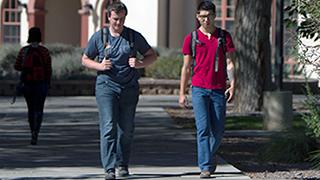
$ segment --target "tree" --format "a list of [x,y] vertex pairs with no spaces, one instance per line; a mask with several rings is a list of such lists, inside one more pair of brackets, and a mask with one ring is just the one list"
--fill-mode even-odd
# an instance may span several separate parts
[[312,39],[312,41],[316,42],[320,40],[320,0],[292,0],[291,4],[284,10],[288,13],[288,18],[284,20],[288,28],[295,28],[296,33],[300,36],[296,36],[297,45],[295,51],[300,52],[296,57],[301,64],[306,65],[310,65],[314,67],[314,71],[320,75],[320,42],[316,43],[308,44],[303,42],[300,38]]
[[235,21],[234,32],[235,30],[234,42],[236,47],[235,58],[234,57],[236,80],[236,95],[234,101],[236,112],[251,112],[260,109],[262,105],[263,91],[271,87],[271,57],[270,36],[271,14],[271,0],[261,0],[257,1],[247,0],[238,0],[237,3],[235,13]]
[[[296,32],[300,35],[296,37],[297,43],[296,52],[299,52],[296,57],[301,64],[306,65],[311,65],[319,76],[320,78],[320,42],[319,44],[320,36],[320,0],[292,0],[291,4],[285,9],[288,14],[288,17],[285,21],[288,27],[296,27]],[[305,101],[305,105],[310,113],[302,116],[306,124],[305,130],[307,135],[315,140],[319,146],[320,142],[320,108],[318,105],[319,95],[312,94],[309,86],[307,86],[307,100]],[[318,147],[318,150],[311,152],[308,160],[312,162],[314,168],[320,169],[320,151]],[[304,43],[300,38],[302,37],[310,40],[314,43]]]

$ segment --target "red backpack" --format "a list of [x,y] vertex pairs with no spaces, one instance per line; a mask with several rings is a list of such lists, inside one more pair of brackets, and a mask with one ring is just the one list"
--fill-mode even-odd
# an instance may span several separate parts
[[23,68],[21,75],[21,79],[23,82],[28,81],[34,82],[39,81],[44,81],[45,79],[45,60],[41,51],[40,48],[28,47],[25,48],[24,56],[22,64]]

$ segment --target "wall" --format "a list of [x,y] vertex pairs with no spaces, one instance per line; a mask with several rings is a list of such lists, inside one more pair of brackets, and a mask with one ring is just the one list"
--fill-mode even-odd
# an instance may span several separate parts
[[79,0],[46,0],[45,5],[47,11],[46,15],[45,26],[45,43],[64,43],[79,46],[80,40],[80,16],[77,11],[80,9],[81,5]]
[[157,46],[158,42],[157,36],[158,32],[158,0],[141,0],[137,1],[129,0],[122,0],[123,3],[127,5],[128,11],[128,15],[126,19],[125,25],[140,32],[147,40],[151,46]]
[[170,2],[170,20],[169,47],[172,48],[181,48],[182,46],[185,35],[186,35],[192,31],[196,28],[196,20],[195,16],[196,12],[197,1],[193,0],[192,1],[178,0],[170,1]]

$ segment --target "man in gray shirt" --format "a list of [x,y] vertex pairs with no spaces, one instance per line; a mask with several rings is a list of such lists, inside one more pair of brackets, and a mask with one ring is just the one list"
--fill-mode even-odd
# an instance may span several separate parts
[[[95,89],[97,105],[99,110],[100,126],[100,147],[102,164],[105,171],[105,179],[115,179],[117,168],[117,176],[129,176],[128,168],[130,153],[130,149],[133,137],[134,127],[134,120],[136,107],[139,97],[139,83],[138,85],[139,74],[136,68],[143,68],[153,63],[156,59],[156,53],[141,34],[129,28],[124,26],[125,19],[127,14],[127,8],[122,2],[115,2],[108,7],[107,11],[110,24],[109,26],[93,34],[88,43],[82,58],[82,64],[90,69],[97,70],[96,91]],[[138,60],[135,55],[138,51],[143,57],[143,59]],[[96,57],[100,62],[95,61]]]

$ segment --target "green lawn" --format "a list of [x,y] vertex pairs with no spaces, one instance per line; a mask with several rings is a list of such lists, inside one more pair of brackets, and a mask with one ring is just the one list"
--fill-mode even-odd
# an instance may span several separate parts
[[[226,130],[262,130],[263,128],[263,118],[261,117],[227,117],[225,126]],[[300,115],[293,118],[293,128],[299,128],[297,129],[304,128],[305,126],[305,124]]]

